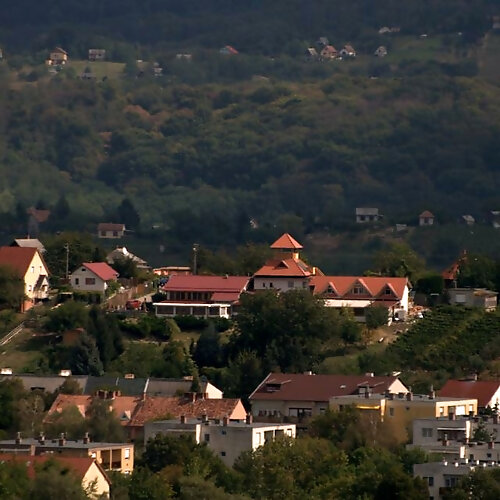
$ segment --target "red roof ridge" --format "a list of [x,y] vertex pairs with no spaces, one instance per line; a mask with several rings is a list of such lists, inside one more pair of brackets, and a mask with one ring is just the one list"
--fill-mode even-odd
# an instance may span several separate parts
[[285,233],[277,239],[269,248],[276,249],[290,250],[293,249],[301,249],[304,247],[288,233]]
[[82,265],[88,269],[97,276],[104,281],[115,279],[119,276],[119,273],[106,263],[104,262],[91,262],[89,263],[82,263]]

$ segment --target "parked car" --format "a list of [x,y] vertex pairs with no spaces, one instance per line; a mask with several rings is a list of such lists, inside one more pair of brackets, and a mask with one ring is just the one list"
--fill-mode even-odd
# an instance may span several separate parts
[[141,309],[142,305],[142,301],[138,299],[133,299],[135,300],[131,300],[127,301],[125,306],[127,310],[137,310]]

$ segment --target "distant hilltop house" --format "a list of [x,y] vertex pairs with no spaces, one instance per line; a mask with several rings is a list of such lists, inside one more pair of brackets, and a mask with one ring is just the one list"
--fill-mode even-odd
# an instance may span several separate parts
[[51,214],[51,211],[46,209],[37,209],[33,207],[29,207],[26,212],[28,216],[28,234],[36,236],[39,234],[41,225],[47,222]]
[[68,54],[65,50],[60,47],[57,47],[51,51],[49,55],[49,57],[46,61],[46,65],[50,66],[65,65],[68,61]]
[[315,60],[319,58],[317,50],[313,47],[308,47],[305,52],[305,56],[307,60]]
[[358,207],[355,211],[356,219],[356,223],[363,223],[376,222],[382,219],[384,217],[379,213],[379,209],[374,207]]
[[106,260],[111,266],[117,260],[124,259],[128,259],[132,260],[138,269],[142,269],[147,270],[152,269],[145,260],[128,251],[126,247],[117,247],[106,256]]
[[329,43],[330,43],[328,38],[324,36],[322,36],[316,41],[316,45],[320,47],[321,48],[323,48],[329,45]]
[[115,270],[106,263],[102,262],[96,262],[92,263],[84,263],[71,273],[70,278],[70,283],[73,289],[81,291],[105,293],[111,281],[116,281],[119,275]]
[[495,30],[500,30],[500,16],[493,16],[492,19],[492,29]]
[[192,54],[188,53],[177,53],[175,57],[177,61],[178,60],[191,61],[192,59]]
[[388,52],[386,47],[384,46],[380,46],[375,50],[374,55],[377,57],[381,58],[387,56]]
[[330,45],[325,45],[327,46],[324,46],[320,53],[322,59],[325,60],[330,60],[335,59],[338,57],[338,53],[334,46]]
[[386,34],[399,33],[400,31],[400,27],[391,27],[383,26],[385,27],[381,27],[378,31],[378,33],[382,35]]
[[340,57],[347,58],[355,58],[357,54],[353,46],[349,44],[346,44],[339,52]]
[[434,225],[435,220],[435,216],[430,211],[426,210],[419,215],[419,226],[430,226]]
[[490,211],[489,214],[489,219],[493,227],[496,229],[500,228],[500,211]]
[[496,309],[497,305],[497,299],[498,293],[490,290],[479,288],[449,288],[447,291],[449,299],[449,303],[452,305],[461,305],[467,307],[474,307],[481,308],[487,311],[492,311]]
[[104,49],[89,49],[88,52],[88,60],[91,61],[101,61],[105,60],[106,56],[106,50]]
[[120,223],[100,223],[97,228],[97,232],[98,238],[105,239],[118,239],[123,237],[125,232],[125,225]]
[[240,53],[233,47],[229,45],[226,45],[219,50],[219,53],[223,55],[236,55]]
[[468,214],[464,214],[466,215],[462,215],[459,220],[459,223],[469,226],[471,226],[475,224],[475,219],[472,215]]

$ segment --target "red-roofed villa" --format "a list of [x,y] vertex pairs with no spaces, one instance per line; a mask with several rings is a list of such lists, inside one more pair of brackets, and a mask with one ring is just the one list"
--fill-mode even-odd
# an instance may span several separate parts
[[478,408],[483,409],[489,407],[493,409],[496,405],[500,405],[500,381],[490,380],[486,381],[470,380],[454,380],[452,379],[447,381],[440,391],[438,393],[440,397],[451,397],[474,398],[478,400]]
[[106,263],[102,262],[97,262],[93,263],[84,263],[75,270],[70,276],[70,282],[73,289],[82,291],[97,292],[104,293],[108,287],[109,282],[116,281],[119,275],[113,268]]

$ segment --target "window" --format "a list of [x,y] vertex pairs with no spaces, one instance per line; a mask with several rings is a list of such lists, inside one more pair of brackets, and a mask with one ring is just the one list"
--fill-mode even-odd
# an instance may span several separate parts
[[358,295],[362,294],[365,292],[363,287],[359,284],[357,284],[353,287],[352,292],[353,294]]
[[124,457],[125,459],[129,459],[130,457],[130,448],[125,448],[124,453]]
[[95,278],[85,278],[85,285],[95,285]]
[[102,237],[105,237],[106,235],[106,231],[101,231],[100,233]]
[[269,288],[273,288],[273,284],[271,281],[269,284]]
[[395,408],[391,407],[389,409],[389,416],[393,417],[394,415],[394,409]]
[[310,408],[289,408],[289,416],[302,417],[308,417],[312,416],[312,409]]
[[444,407],[440,406],[442,407],[439,407],[439,416],[443,416],[444,414]]
[[224,435],[228,434],[227,433],[227,431],[223,429],[222,431],[221,429],[221,434]]
[[226,456],[226,452],[225,451],[221,451],[220,454],[221,456],[225,457]]
[[422,437],[424,437],[431,438],[433,435],[433,429],[431,428],[422,428]]
[[473,404],[469,404],[469,412],[474,412],[474,406]]
[[79,278],[75,278],[75,285],[79,285]]
[[117,231],[113,231],[113,236],[117,237],[118,236],[118,232]]
[[294,288],[294,281],[288,281],[288,288]]
[[28,291],[31,292],[32,290],[32,285],[28,285]]
[[209,441],[210,443],[210,434],[204,434],[204,441],[208,443]]
[[91,454],[91,458],[94,458],[95,460],[96,456],[96,452],[92,452]]
[[433,485],[434,487],[434,477],[429,477],[427,478],[428,480],[428,485],[432,487]]

